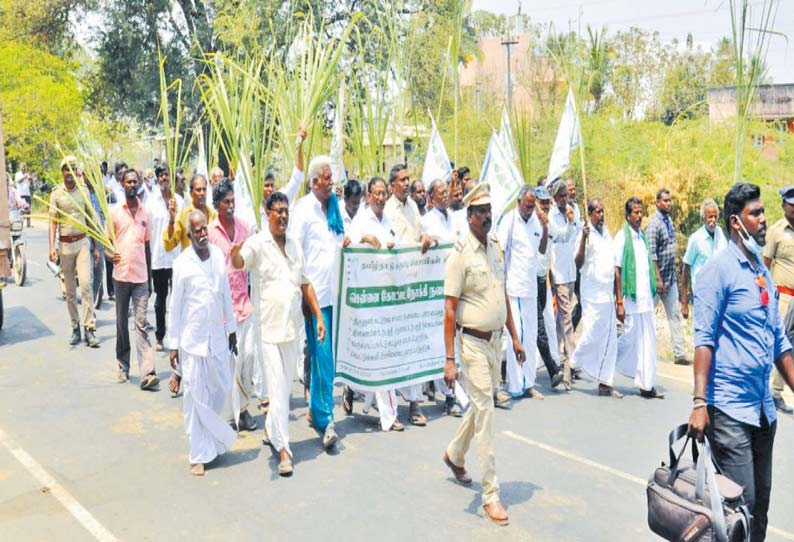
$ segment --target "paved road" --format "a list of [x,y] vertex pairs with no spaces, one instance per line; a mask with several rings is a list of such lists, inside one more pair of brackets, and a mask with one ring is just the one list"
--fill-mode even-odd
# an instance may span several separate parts
[[[231,452],[216,462],[203,478],[190,477],[180,399],[172,399],[165,386],[157,393],[139,391],[136,373],[129,384],[115,384],[113,303],[107,303],[98,314],[100,350],[66,346],[70,329],[57,284],[45,267],[46,238],[41,226],[24,232],[29,242],[29,284],[5,288],[6,322],[0,336],[0,538],[11,541],[178,540],[331,540],[428,541],[457,540],[622,541],[657,540],[646,527],[645,479],[665,455],[666,432],[686,419],[690,403],[690,371],[667,363],[660,364],[660,387],[669,394],[665,401],[648,401],[631,394],[621,401],[599,398],[592,382],[580,382],[574,392],[562,396],[548,392],[545,401],[525,400],[509,412],[496,411],[497,468],[512,524],[502,529],[489,523],[482,514],[478,481],[470,490],[454,485],[440,456],[459,421],[440,416],[440,407],[424,406],[432,421],[426,428],[409,428],[403,433],[380,433],[375,417],[358,414],[346,419],[338,407],[339,453],[327,455],[305,420],[306,409],[299,386],[295,384],[291,427],[296,473],[290,480],[278,478],[276,456],[260,444],[260,434],[243,433]],[[794,540],[794,493],[790,490],[794,475],[794,418],[786,417],[779,422],[776,446],[770,541]],[[167,358],[159,355],[157,365],[161,379],[168,378]],[[479,470],[473,449],[467,466],[477,481]],[[629,380],[618,378],[617,387],[633,394]]]

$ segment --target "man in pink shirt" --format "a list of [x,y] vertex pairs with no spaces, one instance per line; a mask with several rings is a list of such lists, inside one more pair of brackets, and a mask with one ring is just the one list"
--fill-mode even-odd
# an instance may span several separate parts
[[137,196],[137,190],[140,182],[138,174],[135,170],[128,170],[121,179],[126,201],[111,209],[110,216],[116,235],[116,252],[106,251],[106,256],[114,262],[113,279],[116,298],[116,355],[119,366],[118,373],[118,383],[124,383],[129,379],[130,357],[131,349],[128,324],[130,301],[135,312],[136,344],[139,368],[141,377],[140,386],[141,390],[153,390],[160,383],[155,371],[153,356],[153,349],[146,330],[146,313],[150,290],[149,284],[151,255],[149,243],[151,235],[151,229],[148,214]]
[[258,397],[261,401],[266,395],[264,388],[264,369],[258,362],[258,328],[249,294],[248,276],[246,271],[236,269],[231,265],[230,256],[232,247],[243,243],[249,236],[249,231],[243,222],[234,216],[235,206],[234,184],[226,178],[215,184],[212,194],[213,204],[219,215],[208,224],[208,235],[210,242],[221,250],[226,260],[226,268],[237,326],[237,338],[238,354],[230,357],[231,368],[233,379],[230,395],[225,410],[229,419],[233,421],[232,426],[238,430],[254,431],[257,427],[257,423],[248,411],[249,400]]

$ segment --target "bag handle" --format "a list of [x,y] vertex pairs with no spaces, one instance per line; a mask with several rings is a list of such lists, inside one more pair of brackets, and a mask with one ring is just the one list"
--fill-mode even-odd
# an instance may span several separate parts
[[703,502],[706,486],[708,486],[713,529],[717,538],[718,542],[727,542],[728,539],[722,500],[716,480],[716,472],[712,456],[711,447],[708,439],[704,436],[701,452],[697,462],[695,495],[698,500]]
[[[696,444],[688,435],[688,424],[683,424],[676,427],[668,436],[668,449],[670,462],[669,465],[672,471],[677,470],[678,463],[683,455],[690,440],[692,440],[692,453],[693,463],[698,462],[698,452]],[[677,455],[673,447],[675,443],[685,436],[687,436],[687,440],[679,453]]]

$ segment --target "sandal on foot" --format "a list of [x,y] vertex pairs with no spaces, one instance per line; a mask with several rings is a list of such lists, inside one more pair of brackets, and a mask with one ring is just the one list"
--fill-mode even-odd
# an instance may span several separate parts
[[278,471],[280,476],[285,477],[290,477],[293,473],[293,466],[290,458],[287,458],[279,462]]
[[169,380],[168,386],[173,398],[179,395],[181,384],[181,376],[176,373],[172,373],[172,374]]
[[353,411],[353,403],[354,397],[353,390],[349,386],[345,386],[342,396],[342,403],[343,411],[348,415],[352,415]]

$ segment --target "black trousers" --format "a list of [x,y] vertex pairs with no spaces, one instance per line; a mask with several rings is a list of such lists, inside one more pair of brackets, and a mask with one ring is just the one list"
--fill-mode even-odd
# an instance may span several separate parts
[[706,430],[706,434],[712,445],[714,457],[723,474],[744,487],[743,496],[753,517],[751,532],[752,542],[763,542],[766,535],[772,478],[772,453],[777,421],[770,424],[762,412],[761,417],[761,425],[758,427],[735,420],[717,408],[708,406],[710,423]]
[[108,297],[114,296],[114,284],[113,273],[114,265],[112,260],[105,258],[106,283],[106,288]]
[[166,315],[167,299],[172,277],[172,269],[168,268],[166,269],[153,269],[151,273],[152,274],[153,288],[156,296],[154,305],[156,320],[156,328],[155,335],[157,342],[162,342],[166,332]]
[[547,301],[546,296],[547,292],[546,281],[546,277],[538,277],[537,282],[537,301],[538,314],[537,319],[538,323],[537,328],[537,336],[536,343],[537,347],[550,378],[557,374],[561,369],[554,360],[551,354],[548,337],[546,332],[543,314]]

